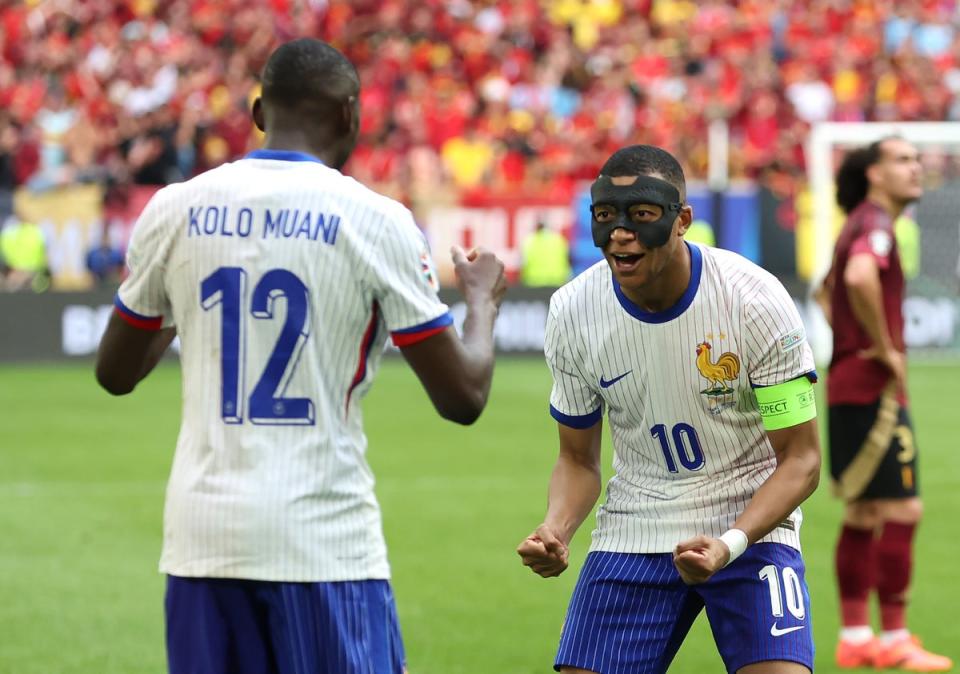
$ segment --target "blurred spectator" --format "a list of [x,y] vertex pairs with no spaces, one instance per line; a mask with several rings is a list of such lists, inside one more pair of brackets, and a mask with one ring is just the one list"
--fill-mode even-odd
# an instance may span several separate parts
[[118,284],[124,271],[124,255],[120,248],[112,242],[109,228],[105,226],[99,241],[88,253],[86,257],[86,268],[93,276],[97,284]]
[[685,240],[696,243],[700,243],[709,246],[716,246],[716,241],[715,234],[712,226],[708,221],[701,219],[694,219],[691,223],[684,236]]
[[892,53],[898,51],[909,38],[917,23],[913,8],[908,7],[907,3],[893,3],[889,16],[884,23],[884,45],[887,52]]
[[184,177],[180,172],[180,160],[175,143],[176,133],[175,123],[167,108],[161,108],[152,112],[132,119],[127,133],[120,143],[119,148],[121,154],[126,160],[130,178],[135,184],[150,185],[163,185],[180,180]]
[[938,6],[925,7],[922,13],[923,22],[914,29],[912,36],[913,43],[918,53],[923,56],[931,59],[935,59],[945,54],[952,44],[954,37],[954,28],[946,19]]
[[12,216],[6,220],[0,232],[0,258],[4,272],[0,286],[5,291],[16,291],[31,289],[38,292],[46,290],[49,285],[47,269],[46,243],[40,226],[16,216]]
[[455,185],[462,188],[473,188],[488,180],[491,171],[494,158],[494,151],[490,141],[482,137],[476,129],[468,128],[465,135],[452,138],[443,143],[441,154],[445,167],[449,173]]
[[12,190],[18,183],[15,164],[16,158],[16,149],[19,142],[19,134],[17,129],[7,121],[0,121],[0,190]]
[[47,90],[44,107],[40,109],[35,118],[35,122],[41,134],[40,159],[38,170],[30,179],[30,187],[38,191],[69,183],[74,177],[66,158],[65,137],[72,128],[76,120],[76,111],[67,105],[64,92],[57,87]]
[[567,195],[578,180],[594,178],[601,160],[617,147],[637,141],[665,145],[683,160],[691,180],[704,179],[707,167],[706,129],[713,119],[726,119],[731,130],[730,176],[757,178],[775,161],[791,176],[802,175],[804,142],[810,124],[826,120],[960,119],[960,41],[955,0],[703,0],[384,0],[169,0],[59,0],[47,2],[3,3],[0,9],[0,190],[14,186],[48,189],[74,181],[162,185],[244,156],[258,142],[248,112],[266,56],[277,42],[303,35],[322,37],[344,50],[358,68],[363,83],[360,145],[346,170],[377,189],[406,200],[453,200],[461,189]]
[[535,287],[560,287],[571,278],[571,268],[569,256],[569,243],[564,235],[550,228],[543,221],[539,221],[534,232],[522,243],[523,260],[521,274],[521,280],[525,285]]
[[807,123],[814,123],[829,120],[833,111],[835,102],[832,88],[818,76],[815,66],[808,64],[802,68],[800,77],[786,88],[786,96],[793,105],[797,115]]

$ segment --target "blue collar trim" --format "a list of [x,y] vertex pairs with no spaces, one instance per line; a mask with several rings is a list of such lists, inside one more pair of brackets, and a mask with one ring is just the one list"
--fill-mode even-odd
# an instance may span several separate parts
[[611,275],[614,292],[621,305],[631,316],[643,322],[656,324],[668,322],[680,316],[692,303],[699,287],[702,273],[702,253],[699,246],[684,242],[690,252],[691,258],[691,276],[688,286],[679,300],[670,308],[657,312],[649,312],[644,310],[625,296],[616,278]]
[[258,149],[247,154],[245,158],[252,159],[266,159],[286,161],[313,162],[323,164],[320,159],[310,154],[296,151],[263,149]]

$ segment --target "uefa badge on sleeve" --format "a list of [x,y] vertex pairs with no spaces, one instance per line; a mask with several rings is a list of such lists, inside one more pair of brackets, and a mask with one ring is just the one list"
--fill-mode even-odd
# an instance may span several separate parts
[[424,279],[433,290],[438,291],[439,289],[439,281],[430,256],[428,251],[421,252],[420,261],[421,272]]
[[786,353],[802,345],[806,338],[804,328],[798,328],[781,336],[777,339],[781,352]]
[[870,233],[868,240],[872,250],[877,257],[886,257],[891,251],[893,243],[893,239],[890,233],[882,230],[875,230]]

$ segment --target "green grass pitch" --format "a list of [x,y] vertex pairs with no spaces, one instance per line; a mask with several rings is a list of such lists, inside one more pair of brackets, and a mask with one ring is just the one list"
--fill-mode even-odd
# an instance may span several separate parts
[[[3,367],[0,375],[0,674],[131,674],[165,672],[162,624],[163,579],[156,570],[160,544],[163,492],[179,422],[179,372],[173,364],[160,367],[132,396],[115,400],[96,388],[89,365]],[[370,443],[369,455],[376,474],[411,674],[549,672],[565,608],[584,555],[592,520],[579,533],[572,548],[572,568],[559,579],[542,580],[521,566],[513,548],[542,518],[548,474],[556,453],[556,428],[546,411],[550,378],[541,360],[504,360],[498,364],[491,404],[476,426],[464,429],[438,419],[413,376],[399,360],[386,363],[364,407]],[[958,469],[956,391],[960,365],[915,365],[911,370],[911,395],[921,457],[920,480],[928,514],[919,532],[910,622],[931,648],[960,659],[960,630],[952,610],[960,605],[956,560],[960,558]],[[804,537],[819,672],[831,672],[837,621],[831,552],[841,510],[826,481],[805,507]],[[694,674],[723,671],[704,617],[699,618],[670,671]],[[608,445],[603,458],[608,472],[611,457]]]

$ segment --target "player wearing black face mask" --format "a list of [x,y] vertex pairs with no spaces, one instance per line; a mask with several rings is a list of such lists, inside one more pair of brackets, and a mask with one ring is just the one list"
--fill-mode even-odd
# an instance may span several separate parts
[[672,159],[665,151],[654,148],[641,152],[626,148],[612,156],[591,188],[593,242],[602,249],[616,281],[616,288],[642,309],[656,312],[673,306],[685,292],[691,276],[691,253],[682,238],[693,218],[692,208],[683,203],[685,195],[685,180],[675,161],[657,161],[661,154]]
[[[673,228],[674,221],[683,208],[678,188],[668,182],[645,175],[637,176],[629,185],[620,179],[616,184],[610,176],[600,175],[591,187],[593,223],[593,238],[595,245],[602,248],[608,243],[611,235],[616,228],[623,228],[633,232],[644,245],[651,248],[660,247],[667,243]],[[657,220],[632,218],[631,207],[649,207],[654,206],[659,208],[661,214]],[[599,221],[595,215],[598,209],[611,216]]]
[[615,467],[567,613],[554,668],[569,674],[664,674],[699,611],[706,609],[726,671],[756,674],[808,674],[814,669],[810,609],[799,545],[800,503],[815,489],[821,469],[814,392],[814,362],[797,308],[776,277],[733,252],[684,242],[691,220],[681,165],[664,149],[637,144],[617,151],[606,163],[592,189],[593,236],[606,257],[555,292],[545,325],[544,354],[553,377],[549,411],[558,424],[559,453],[550,478],[546,517],[516,549],[525,564],[543,578],[563,574],[571,561],[570,540],[600,499],[603,424],[610,425]]

